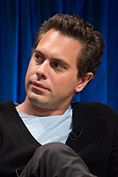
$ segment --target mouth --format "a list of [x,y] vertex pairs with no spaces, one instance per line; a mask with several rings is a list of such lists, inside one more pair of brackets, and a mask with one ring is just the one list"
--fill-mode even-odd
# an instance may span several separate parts
[[49,88],[47,87],[43,84],[36,81],[32,81],[31,84],[33,88],[36,92],[40,92],[48,90],[49,92]]

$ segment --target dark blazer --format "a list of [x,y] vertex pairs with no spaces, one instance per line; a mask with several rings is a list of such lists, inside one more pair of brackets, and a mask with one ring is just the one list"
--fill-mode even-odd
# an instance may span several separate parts
[[118,117],[117,115],[112,109],[107,106],[103,104],[97,103],[80,103],[76,104],[76,102],[73,106],[73,131],[71,132],[69,137],[66,143],[68,145],[83,158],[91,172],[96,175],[100,177],[116,177],[118,174]]
[[[76,103],[72,105],[73,110],[72,123],[72,131],[69,135],[66,144],[71,147],[74,151],[82,157],[88,166],[88,167],[92,173],[99,177],[116,177],[118,173],[118,121],[117,114],[109,107],[99,103]],[[16,169],[26,165],[30,158],[31,158],[37,147],[41,145],[35,140],[26,127],[16,111],[15,106],[12,102],[9,102],[4,104],[0,104],[0,177],[16,177]]]

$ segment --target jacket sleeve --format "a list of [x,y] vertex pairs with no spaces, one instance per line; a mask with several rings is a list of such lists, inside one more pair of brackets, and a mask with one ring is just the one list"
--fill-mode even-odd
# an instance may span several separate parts
[[115,117],[117,117],[115,121],[115,125],[114,134],[112,147],[110,160],[110,164],[108,170],[109,168],[108,173],[108,177],[118,177],[118,115]]
[[3,140],[1,130],[0,133],[0,151],[3,143]]

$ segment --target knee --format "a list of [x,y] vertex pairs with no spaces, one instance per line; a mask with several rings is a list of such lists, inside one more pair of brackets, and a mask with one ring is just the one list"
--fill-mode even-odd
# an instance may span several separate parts
[[39,152],[44,153],[51,153],[56,154],[66,151],[72,151],[72,149],[66,145],[62,143],[58,142],[53,142],[55,143],[50,143],[43,145],[38,148],[37,147],[36,153],[41,153]]

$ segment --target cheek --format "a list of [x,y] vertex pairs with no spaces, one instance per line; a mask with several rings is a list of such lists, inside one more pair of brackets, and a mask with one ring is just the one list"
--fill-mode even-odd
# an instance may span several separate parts
[[58,77],[59,76],[55,77],[55,83],[53,79],[51,82],[54,83],[56,84],[54,84],[57,89],[63,89],[61,88],[66,89],[74,90],[78,83],[77,78],[73,75],[66,75],[66,76],[58,78]]
[[26,74],[28,78],[35,70],[35,63],[33,59],[31,58],[30,62],[27,69],[27,73]]
[[25,83],[27,83],[30,77],[30,74],[28,70],[27,71],[25,79]]
[[28,67],[26,75],[26,79],[30,78],[32,74],[33,75],[35,71],[35,68],[31,66],[31,63]]
[[26,73],[25,82],[26,88],[33,74],[32,70],[29,66]]

